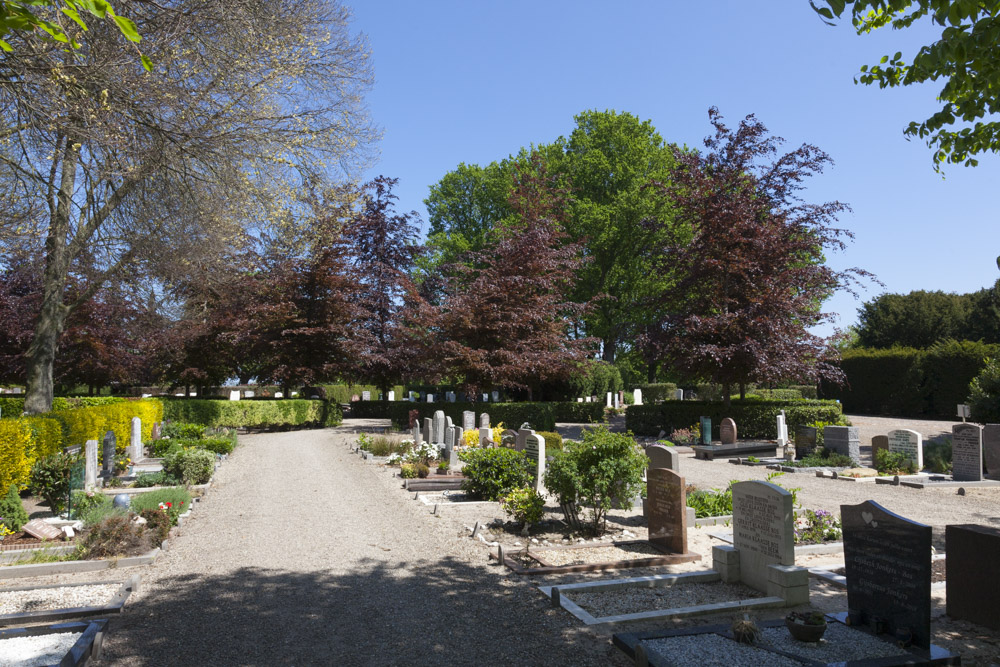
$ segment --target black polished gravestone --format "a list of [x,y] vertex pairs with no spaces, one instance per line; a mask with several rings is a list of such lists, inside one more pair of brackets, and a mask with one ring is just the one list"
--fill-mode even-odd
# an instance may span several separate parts
[[898,636],[910,634],[913,645],[926,649],[930,646],[931,579],[931,527],[911,521],[888,511],[872,500],[856,505],[841,505],[849,612],[852,624],[856,621]]
[[817,431],[816,427],[800,426],[796,429],[795,442],[796,458],[801,459],[814,453],[817,443]]
[[996,566],[1000,558],[1000,530],[991,526],[967,525],[946,525],[947,580],[946,585],[946,606],[948,616],[969,621],[996,630],[1000,630],[1000,570]]

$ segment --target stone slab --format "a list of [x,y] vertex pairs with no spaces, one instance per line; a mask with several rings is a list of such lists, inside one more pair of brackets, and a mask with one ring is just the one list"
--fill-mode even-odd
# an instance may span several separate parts
[[679,472],[679,456],[675,448],[657,444],[653,444],[645,448],[645,452],[650,461],[648,468],[663,468]]
[[734,545],[740,553],[741,571],[740,580],[758,591],[766,592],[768,577],[767,568],[771,565],[794,565],[794,540],[792,495],[786,490],[771,483],[759,481],[747,481],[732,485],[733,507]]
[[947,615],[955,619],[962,619],[993,630],[1000,630],[1000,529],[972,524],[946,526],[946,543],[947,565],[946,593]]
[[732,445],[696,445],[692,447],[697,459],[712,460],[719,458],[731,458],[762,454],[771,457],[777,456],[777,447],[775,443],[769,442],[745,442]]
[[60,540],[63,536],[62,532],[58,529],[52,526],[41,519],[34,519],[29,521],[22,526],[23,531],[36,538],[44,540]]
[[957,424],[952,427],[952,476],[955,481],[983,481],[983,438],[982,427],[969,423]]
[[824,447],[830,450],[843,455],[848,456],[855,461],[860,461],[860,432],[858,427],[836,426],[826,426],[824,429]]
[[983,452],[988,478],[996,480],[1000,480],[1000,424],[986,424],[983,430]]
[[650,468],[647,472],[647,492],[646,515],[648,526],[648,541],[666,553],[687,554],[687,520],[685,483],[684,478],[672,470],[665,468]]

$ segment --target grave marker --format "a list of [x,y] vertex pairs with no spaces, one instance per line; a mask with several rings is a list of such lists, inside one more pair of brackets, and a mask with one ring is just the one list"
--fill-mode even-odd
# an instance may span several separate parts
[[423,441],[429,443],[433,443],[432,435],[433,431],[433,419],[429,418],[424,418],[423,429]]
[[[394,390],[390,390],[389,392],[388,390],[388,396],[387,401],[392,402],[396,400],[395,396],[395,392]],[[277,398],[277,393],[276,396]]]
[[456,396],[455,392],[449,391],[447,392],[446,393],[446,401],[454,403],[456,400]]
[[872,458],[873,468],[877,461],[877,452],[881,450],[889,451],[889,438],[885,435],[878,435],[872,437]]
[[582,397],[578,397],[577,400],[578,403],[580,403],[584,402],[584,399]]
[[511,429],[506,429],[501,432],[499,446],[518,450],[518,432]]
[[747,481],[732,485],[734,538],[733,545],[739,553],[740,569],[740,581],[760,591],[767,591],[769,565],[794,565],[794,537],[792,495],[788,491],[769,482]]
[[434,412],[432,423],[432,439],[429,441],[435,444],[443,444],[444,440],[445,425],[445,415],[443,411],[439,410]]
[[776,418],[777,428],[777,442],[780,447],[784,447],[788,442],[787,424],[786,424],[784,411],[782,410],[780,414],[778,414]]
[[434,394],[427,394],[426,398],[426,402],[429,403],[433,403],[434,401]]
[[878,621],[886,623],[890,634],[903,630],[911,631],[913,644],[928,650],[930,642],[931,578],[931,527],[911,521],[888,511],[872,500],[856,505],[841,505],[849,613],[858,615],[861,624],[866,625]]
[[645,452],[650,461],[648,469],[668,469],[679,473],[679,456],[674,448],[657,444],[646,446]]
[[144,454],[143,449],[141,426],[141,419],[138,417],[133,417],[131,421],[130,444],[130,457],[134,463],[141,460]]
[[487,427],[479,427],[479,443],[481,447],[488,447],[494,445],[492,441],[492,436],[491,429]]
[[229,401],[239,401],[241,398],[241,394],[239,390],[231,390],[229,394]]
[[248,390],[244,392],[244,397],[247,398],[251,398],[255,397],[255,392],[252,390]]
[[34,519],[22,525],[22,530],[32,536],[39,539],[48,540],[58,539],[62,537],[62,531],[40,519]]
[[734,420],[728,417],[723,419],[720,425],[720,438],[721,444],[735,444],[737,441],[737,428]]
[[923,470],[922,439],[922,435],[915,431],[907,429],[897,429],[890,431],[887,435],[889,451],[903,454],[915,466],[917,471]]
[[535,433],[535,431],[530,429],[521,428],[516,431],[515,448],[516,450],[521,451],[526,448],[527,438],[531,435]]
[[987,472],[988,479],[1000,480],[1000,424],[987,424],[983,430],[983,450]]
[[687,511],[684,479],[674,471],[666,468],[650,468],[647,473],[647,493],[646,514],[648,522],[648,541],[661,550],[668,553],[687,553]]
[[816,427],[800,426],[796,429],[795,446],[795,454],[797,459],[801,459],[813,453],[816,449],[817,431]]
[[494,402],[498,402],[499,400],[499,392],[497,391],[493,391],[492,394],[492,401]]
[[643,397],[642,395],[642,391],[640,388],[636,388],[633,393],[634,401],[633,400],[634,405],[641,406]]
[[490,428],[490,415],[484,412],[480,414],[479,423],[479,428]]
[[712,425],[711,418],[702,416],[700,419],[700,426],[701,444],[706,445],[711,445],[711,439]]
[[1000,561],[1000,530],[992,527],[971,524],[946,526],[947,579],[946,584],[947,615],[953,618],[966,620],[994,630],[1000,630],[1000,606],[997,602],[1000,598],[1000,570],[994,565]]
[[591,403],[592,401],[592,396],[588,396],[584,398],[586,403]]
[[675,400],[684,400],[684,393],[683,389],[679,389],[675,390],[674,395]]
[[412,428],[412,436],[415,446],[418,446],[422,444],[423,440],[421,428],[419,424],[415,424]]
[[370,401],[371,399],[371,392],[369,391],[362,391],[361,398],[361,400],[366,401]]
[[112,476],[114,468],[114,459],[116,451],[117,440],[113,431],[109,430],[105,435],[102,442],[102,469],[101,474],[105,476]]
[[277,399],[282,399],[284,396],[283,392],[277,390],[274,394],[274,398]]
[[606,407],[608,408],[612,408],[613,406],[613,396],[612,392],[607,392],[606,399]]
[[836,426],[826,426],[823,431],[824,435],[824,444],[825,448],[837,453],[850,457],[853,461],[860,461],[860,435],[858,427]]
[[537,434],[532,431],[527,437],[524,449],[523,449],[529,461],[529,469],[531,470],[533,478],[533,487],[537,492],[541,493],[543,489],[543,482],[546,461],[545,454],[545,441],[544,437]]
[[98,440],[87,440],[85,447],[85,489],[93,489],[97,485],[98,469],[99,465],[98,460]]
[[472,430],[475,428],[475,413],[472,411],[463,411],[462,416],[462,425],[463,431]]
[[983,429],[977,425],[969,423],[953,425],[952,432],[952,461],[953,465],[952,476],[955,481],[980,481],[984,478],[982,474],[983,458],[982,444],[983,438]]

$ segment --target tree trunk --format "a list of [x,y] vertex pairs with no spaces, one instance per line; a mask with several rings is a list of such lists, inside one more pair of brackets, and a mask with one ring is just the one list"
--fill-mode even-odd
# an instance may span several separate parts
[[647,367],[647,382],[651,384],[655,383],[656,377],[656,372],[658,364],[654,362],[650,362]]
[[615,361],[617,346],[617,340],[613,339],[607,339],[603,341],[603,351],[602,358],[605,362],[612,363]]
[[732,385],[728,382],[722,384],[723,397],[723,401],[726,408],[731,408],[731,391]]
[[740,382],[739,384],[740,398],[741,401],[745,400],[746,394],[746,383],[744,382]]

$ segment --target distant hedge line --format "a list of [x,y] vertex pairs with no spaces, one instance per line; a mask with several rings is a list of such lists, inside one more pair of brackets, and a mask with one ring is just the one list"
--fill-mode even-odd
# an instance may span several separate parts
[[479,415],[484,412],[489,413],[492,426],[502,422],[506,426],[515,429],[525,422],[529,422],[535,431],[554,431],[556,422],[590,423],[604,421],[604,403],[550,402],[495,403],[447,402],[421,403],[404,401],[386,402],[371,401],[354,403],[351,407],[352,417],[371,418],[389,418],[395,428],[408,429],[410,410],[418,410],[421,419],[432,417],[435,411],[442,410],[457,425],[461,425],[463,410],[476,412],[476,428],[479,422]]
[[343,417],[340,407],[336,402],[304,399],[250,400],[235,401],[206,399],[173,398],[164,400],[164,418],[171,421],[198,423],[211,427],[250,428],[270,428],[286,426],[336,426],[341,424]]
[[747,399],[742,401],[733,400],[728,408],[720,401],[669,401],[654,405],[630,406],[626,412],[626,429],[637,435],[656,436],[662,429],[668,436],[675,429],[688,428],[699,423],[699,418],[704,416],[712,419],[713,438],[718,438],[718,428],[722,419],[729,417],[735,421],[739,438],[776,439],[776,418],[781,410],[785,411],[789,433],[793,433],[798,425],[820,422],[837,422],[842,414],[841,406],[835,400],[803,400],[791,401],[760,399]]

